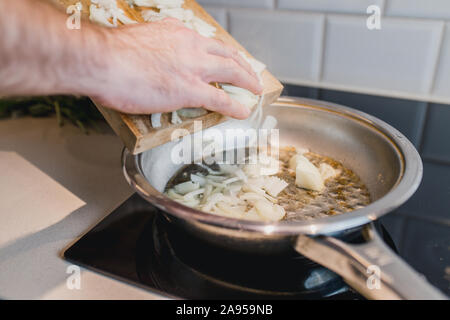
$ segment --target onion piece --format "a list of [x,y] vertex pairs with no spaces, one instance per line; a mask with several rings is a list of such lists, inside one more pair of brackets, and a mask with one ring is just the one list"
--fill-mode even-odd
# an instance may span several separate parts
[[211,195],[205,205],[203,205],[202,210],[207,212],[211,211],[212,207],[215,206],[218,201],[222,201],[224,199],[224,195],[220,193],[215,193]]
[[184,0],[130,0],[128,1],[134,3],[134,5],[146,7],[155,7],[160,9],[169,8],[178,8],[182,6],[184,2]]
[[206,184],[206,178],[195,174],[191,174],[191,176],[190,177],[192,182],[197,183],[202,187]]
[[109,27],[113,27],[115,26],[112,22],[108,21],[113,17],[104,9],[106,8],[98,7],[94,4],[91,4],[89,8],[90,14],[89,18],[90,20],[99,24],[103,26]]
[[177,111],[173,111],[171,115],[171,123],[174,124],[181,124],[182,122],[181,118],[178,115]]
[[209,180],[220,182],[221,182],[227,179],[227,177],[226,176],[214,175],[210,175],[212,174],[208,175],[205,177]]
[[226,187],[226,185],[222,183],[213,181],[208,178],[210,176],[207,176],[206,180],[208,184],[209,184],[215,187],[220,188],[222,189]]
[[145,22],[155,22],[164,19],[164,16],[160,15],[158,12],[151,10],[145,10],[141,12],[141,15]]
[[245,89],[230,85],[224,84],[220,85],[224,91],[233,99],[237,101],[246,107],[251,110],[257,104],[259,99],[258,96],[249,91]]
[[201,204],[204,205],[208,199],[212,192],[213,188],[213,186],[209,184],[207,184],[204,189],[205,189],[202,200],[201,199]]
[[252,203],[259,200],[265,200],[264,196],[260,194],[253,192],[246,192],[239,196],[239,199],[248,201]]
[[321,163],[319,167],[320,168],[318,168],[323,180],[326,181],[326,180],[331,178],[335,178],[340,172],[339,170],[336,170],[331,166],[325,163]]
[[212,170],[209,166],[201,166],[206,169],[207,169],[209,174],[212,175],[218,176],[223,174],[221,173],[223,172],[217,171]]
[[154,113],[156,114],[151,114],[151,124],[153,128],[158,128],[162,126],[161,121],[161,113]]
[[239,169],[236,165],[224,164],[220,164],[219,167],[221,172],[227,174],[234,174],[235,171]]
[[224,181],[223,182],[224,185],[230,184],[234,182],[236,182],[242,179],[238,178],[240,177],[234,177],[229,179],[228,179]]
[[247,177],[243,171],[239,168],[234,172],[234,175],[241,180],[245,182],[247,182]]
[[205,37],[210,38],[214,37],[214,36],[216,32],[216,28],[203,20],[199,18],[194,16],[190,22],[192,25],[194,30],[198,32],[201,35]]
[[278,221],[282,219],[285,215],[285,211],[284,208],[276,204],[272,204],[266,200],[265,201],[261,200],[254,202],[254,204],[255,208],[259,215],[264,219],[268,221]]
[[226,202],[222,201],[221,201],[216,204],[216,210],[218,209],[222,212],[226,214],[224,215],[234,218],[242,218],[242,217],[244,214],[245,213],[238,209],[240,207],[232,206]]
[[275,197],[288,186],[287,182],[279,178],[274,176],[269,176],[271,177],[264,177],[263,181],[264,181],[263,187],[262,188],[270,195],[274,197]]
[[175,200],[182,200],[183,198],[184,197],[180,195],[173,190],[175,189],[170,189],[167,191],[167,195],[171,198]]
[[185,108],[178,110],[178,114],[183,117],[188,118],[194,118],[205,115],[207,112],[205,109],[201,108]]
[[200,194],[203,194],[205,190],[204,188],[200,188],[200,189],[195,190],[188,193],[183,196],[183,199],[188,201],[193,199],[196,196]]
[[295,182],[297,186],[307,189],[315,191],[323,191],[324,187],[323,179],[317,167],[316,167],[305,157],[301,155],[296,155],[296,178]]
[[186,181],[188,182],[181,183],[177,185],[174,186],[174,190],[178,193],[184,195],[192,191],[196,190],[200,188],[200,185],[191,181]]
[[252,208],[243,215],[243,218],[247,220],[256,221],[261,221],[262,217],[260,216],[255,208]]
[[177,201],[180,203],[186,206],[194,208],[198,206],[200,202],[198,201],[200,200],[194,199],[193,200],[187,201]]
[[261,126],[261,129],[268,130],[270,130],[275,129],[278,123],[277,119],[274,117],[270,115],[269,115],[265,117],[264,121]]

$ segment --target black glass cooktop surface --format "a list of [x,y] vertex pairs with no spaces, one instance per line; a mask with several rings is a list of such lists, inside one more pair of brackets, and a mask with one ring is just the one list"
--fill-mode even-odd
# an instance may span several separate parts
[[[168,297],[192,299],[363,299],[360,295],[347,286],[338,275],[294,252],[276,256],[262,256],[238,253],[217,248],[191,236],[167,222],[159,210],[135,194],[126,201],[74,244],[64,252],[64,257],[71,262],[107,275],[133,284]],[[392,240],[379,223],[377,227],[389,244],[393,246]],[[358,241],[359,232],[355,231],[351,236],[350,241]]]

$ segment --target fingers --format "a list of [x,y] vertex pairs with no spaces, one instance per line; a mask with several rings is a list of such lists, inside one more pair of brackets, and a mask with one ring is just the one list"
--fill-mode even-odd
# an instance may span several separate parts
[[214,39],[208,39],[207,49],[208,53],[226,58],[232,59],[248,72],[253,78],[258,78],[251,66],[239,53],[237,49],[222,42],[222,41]]
[[217,56],[209,55],[208,60],[203,63],[204,68],[202,78],[207,83],[213,82],[228,83],[248,90],[256,94],[261,94],[262,87],[257,77],[252,77],[234,60]]
[[251,110],[246,107],[238,102],[232,99],[222,90],[214,87],[208,84],[200,83],[196,88],[192,94],[196,95],[194,98],[194,105],[203,107],[206,109],[220,113],[224,115],[239,119],[245,119],[251,114]]

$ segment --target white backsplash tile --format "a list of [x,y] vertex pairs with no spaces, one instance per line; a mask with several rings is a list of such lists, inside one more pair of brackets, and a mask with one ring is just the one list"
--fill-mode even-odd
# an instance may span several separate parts
[[447,23],[445,28],[439,61],[437,65],[436,72],[436,76],[434,84],[434,88],[433,93],[438,96],[446,97],[450,99],[450,23]]
[[396,16],[403,17],[414,17],[425,18],[450,19],[450,0],[387,0],[385,10],[386,15]]
[[277,8],[284,9],[292,9],[310,11],[330,12],[341,13],[357,13],[366,14],[367,8],[371,5],[378,5],[381,9],[385,0],[338,0],[340,1],[332,0],[278,0]]
[[[288,83],[371,94],[450,104],[450,23],[442,20],[450,20],[450,0],[269,0],[198,0],[220,24],[230,31],[244,46],[258,58],[267,64],[271,72],[281,80]],[[383,29],[370,31],[366,28],[367,10],[368,5],[378,5],[382,8],[381,24]],[[328,23],[324,28],[326,18]]]
[[325,47],[323,65],[323,82],[342,84],[352,86],[425,94],[430,90],[442,32],[442,23],[438,22],[419,20],[383,18],[381,30],[368,30],[366,26],[366,16],[331,15],[327,17]]
[[265,63],[273,74],[281,79],[300,78],[304,80],[314,81],[318,80],[320,72],[324,19],[324,15],[318,14],[296,13],[289,12],[235,9],[229,11],[229,32],[256,57]]
[[202,5],[209,5],[233,7],[237,7],[260,8],[273,8],[275,0],[198,0],[198,2]]

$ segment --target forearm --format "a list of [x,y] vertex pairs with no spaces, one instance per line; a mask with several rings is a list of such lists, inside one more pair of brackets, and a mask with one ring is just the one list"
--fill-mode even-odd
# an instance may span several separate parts
[[71,30],[66,27],[67,16],[46,3],[36,0],[0,0],[0,96],[58,94],[89,94],[89,89],[96,80],[94,75],[103,63],[100,52],[104,35],[100,28],[94,26],[87,22],[83,24],[81,30]]
[[233,117],[244,118],[249,115],[250,110],[228,96],[224,91],[211,86],[210,82],[231,83],[260,95],[262,89],[258,78],[249,65],[235,49],[216,40],[206,38],[187,28],[179,20],[171,19],[145,24],[139,24],[115,28],[100,28],[86,21],[82,21],[80,30],[70,30],[66,25],[68,16],[40,0],[0,0],[0,96],[66,94],[76,94],[90,96],[103,105],[126,113],[144,113],[167,112],[186,107],[204,107]]

